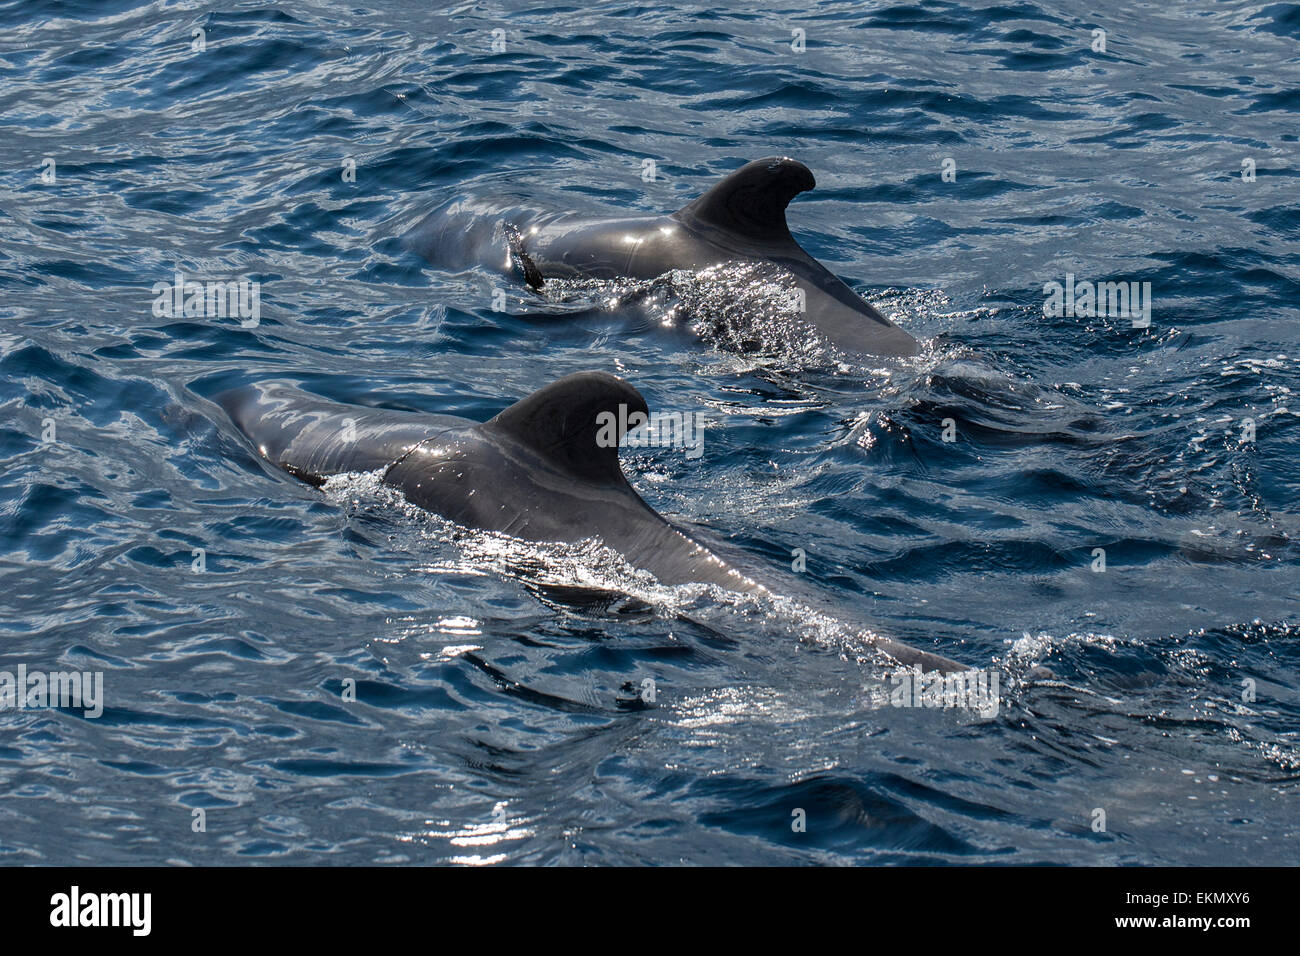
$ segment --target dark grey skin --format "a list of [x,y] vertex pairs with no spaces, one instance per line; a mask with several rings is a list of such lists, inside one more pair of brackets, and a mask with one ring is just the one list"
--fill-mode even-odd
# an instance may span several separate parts
[[788,271],[804,294],[805,317],[829,343],[846,352],[882,356],[908,356],[918,352],[916,339],[892,323],[800,247],[788,229],[784,211],[793,197],[816,186],[809,168],[790,158],[773,157],[750,162],[720,181],[694,201],[671,215],[617,220],[586,220],[565,216],[541,216],[522,210],[499,210],[497,217],[458,203],[429,217],[413,231],[410,245],[436,265],[455,267],[473,258],[497,268],[516,268],[535,289],[551,278],[651,279],[676,269],[697,271],[731,262],[776,264]]
[[[663,584],[707,583],[735,591],[771,595],[770,589],[704,544],[697,535],[660,516],[630,487],[619,465],[617,445],[602,441],[602,411],[621,421],[649,410],[640,392],[624,381],[607,373],[587,372],[568,376],[524,398],[483,424],[456,417],[395,411],[329,402],[282,383],[261,384],[228,391],[215,398],[264,459],[317,487],[332,475],[383,470],[383,482],[401,491],[411,503],[468,527],[537,542],[576,542],[597,537],[634,566],[649,571]],[[951,673],[969,669],[949,659],[877,637],[874,645],[904,665]]]

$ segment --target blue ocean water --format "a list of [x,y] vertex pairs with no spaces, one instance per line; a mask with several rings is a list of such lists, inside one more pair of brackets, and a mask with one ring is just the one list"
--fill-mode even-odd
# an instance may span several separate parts
[[[747,4],[532,4],[73,2],[0,3],[0,635],[0,669],[102,671],[105,709],[94,719],[73,708],[0,710],[0,859],[12,863],[1061,863],[1286,864],[1296,859],[1300,437],[1299,5],[1243,3],[1032,3],[805,3],[768,12]],[[207,398],[214,384],[281,377],[337,400],[483,418],[562,375],[590,368],[623,375],[657,408],[706,413],[705,451],[629,449],[623,467],[651,506],[777,568],[804,551],[802,582],[885,634],[1006,676],[998,716],[882,705],[868,690],[880,666],[836,629],[735,601],[638,585],[630,599],[572,600],[566,587],[622,579],[598,550],[523,549],[415,514],[361,479],[318,491],[263,467]],[[689,328],[712,321],[710,297],[643,289],[633,310],[600,293],[543,299],[481,267],[446,273],[413,256],[402,235],[429,210],[459,197],[507,195],[593,216],[666,213],[747,160],[784,153],[810,166],[819,186],[790,204],[789,223],[802,245],[925,344],[916,359],[818,363],[789,345],[742,353]],[[155,315],[153,287],[181,272],[195,279],[245,277],[260,284],[260,320]],[[1044,315],[1044,284],[1076,280],[1151,283],[1150,327],[1117,316]]]

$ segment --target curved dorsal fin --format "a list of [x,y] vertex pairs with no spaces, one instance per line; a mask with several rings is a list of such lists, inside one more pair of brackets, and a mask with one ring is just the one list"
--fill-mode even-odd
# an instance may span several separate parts
[[635,388],[620,378],[604,372],[585,372],[569,375],[535,392],[507,408],[482,426],[509,435],[515,440],[531,448],[565,471],[594,482],[625,482],[618,462],[618,444],[632,415],[640,413],[632,422],[634,428],[649,411],[645,400]]
[[694,201],[674,214],[689,224],[692,220],[754,238],[771,239],[791,238],[785,219],[785,210],[790,200],[799,193],[815,188],[815,180],[810,170],[800,162],[786,157],[771,157],[750,162],[727,176]]

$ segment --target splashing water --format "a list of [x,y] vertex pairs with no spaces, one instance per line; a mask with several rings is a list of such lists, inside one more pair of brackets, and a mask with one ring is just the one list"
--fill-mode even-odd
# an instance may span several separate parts
[[673,270],[651,280],[548,279],[543,292],[549,302],[562,305],[583,298],[611,311],[633,303],[652,312],[664,326],[685,325],[709,344],[721,350],[748,353],[780,360],[781,365],[794,369],[841,364],[845,361],[843,354],[823,338],[815,327],[802,316],[795,304],[798,287],[792,274],[775,264],[732,262],[701,270]]

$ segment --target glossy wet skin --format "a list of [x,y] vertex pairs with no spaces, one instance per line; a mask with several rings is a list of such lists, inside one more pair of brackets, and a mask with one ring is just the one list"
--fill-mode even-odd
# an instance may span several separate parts
[[565,472],[527,446],[486,428],[466,423],[467,427],[450,430],[420,445],[385,473],[385,483],[401,488],[410,502],[468,527],[493,531],[529,541],[570,543],[597,538],[635,566],[650,571],[663,584],[712,583],[735,590],[748,590],[757,586],[647,506],[626,482],[597,482],[577,478]]
[[617,470],[614,474],[577,475],[495,423],[331,403],[286,385],[272,383],[235,390],[215,398],[264,459],[316,486],[332,475],[385,469],[383,482],[402,491],[410,502],[470,528],[498,532],[529,541],[569,543],[596,538],[665,584],[712,583],[735,590],[751,590],[760,587],[647,506]]
[[696,221],[685,223],[677,215],[609,221],[580,221],[561,219],[523,232],[524,246],[544,277],[612,279],[618,278],[651,279],[675,269],[698,271],[733,262],[772,263],[787,270],[804,293],[805,317],[829,343],[848,353],[905,357],[917,353],[917,341],[886,318],[790,239],[739,241],[735,234]]
[[[248,386],[214,396],[262,457],[300,479],[319,486],[331,475],[383,469],[383,482],[402,491],[409,502],[470,528],[506,534],[527,541],[570,543],[596,538],[665,585],[714,584],[729,590],[771,595],[781,583],[740,569],[695,536],[651,509],[627,482],[618,464],[617,448],[594,447],[590,425],[594,410],[626,406],[632,411],[647,411],[643,398],[625,382],[604,373],[578,373],[542,389],[483,424],[452,416],[429,415],[333,403],[277,382]],[[875,645],[901,662],[949,672],[966,669],[955,662],[878,637]]]

